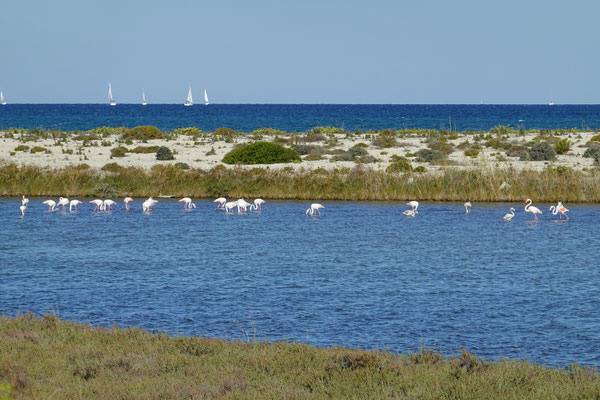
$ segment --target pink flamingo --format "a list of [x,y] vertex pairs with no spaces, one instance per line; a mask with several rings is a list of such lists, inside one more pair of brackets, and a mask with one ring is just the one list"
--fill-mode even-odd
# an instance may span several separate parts
[[29,199],[24,196],[26,195],[23,195],[22,198],[22,204],[23,206],[27,206],[29,202]]
[[112,207],[117,204],[115,201],[109,199],[105,199],[103,203],[104,203],[103,206],[104,210],[108,210],[112,211],[113,209]]
[[418,213],[417,210],[419,206],[419,202],[417,201],[411,201],[406,204],[412,207],[410,208],[416,213]]
[[222,197],[220,197],[212,201],[218,203],[217,208],[218,209],[225,209],[225,203],[227,202],[226,198]]
[[77,210],[78,212],[77,207],[78,205],[83,203],[79,200],[71,200],[69,204],[69,211],[72,212],[72,208],[74,207],[76,212]]
[[312,216],[316,214],[316,215],[320,215],[320,213],[319,209],[325,208],[324,207],[324,206],[318,203],[315,203],[311,204],[309,209],[307,209],[305,214],[308,215]]
[[57,202],[57,207],[58,207],[62,206],[63,212],[65,211],[65,207],[69,204],[69,200],[68,198],[60,197],[58,203]]
[[244,199],[240,199],[236,201],[236,204],[238,209],[238,213],[245,212],[243,213],[247,212],[247,207],[250,206],[250,203],[246,202]]
[[569,220],[569,216],[565,213],[569,211],[566,207],[563,206],[562,202],[559,201],[557,205],[558,206],[552,206],[548,209],[552,212],[553,215],[559,214],[559,219],[562,219],[563,214],[565,216],[567,220]]
[[49,211],[55,211],[56,203],[54,200],[47,200],[42,203],[49,206],[48,212]]
[[265,203],[265,200],[258,198],[253,201],[254,205],[250,206],[250,210],[258,211],[262,211],[261,205]]
[[100,211],[104,211],[104,203],[103,201],[99,199],[96,199],[89,202],[90,203],[95,205],[93,212]]
[[25,216],[25,212],[27,208],[27,206],[26,205],[22,205],[21,204],[20,209],[22,216]]
[[196,208],[196,206],[192,201],[192,199],[188,197],[185,197],[181,199],[177,202],[184,202],[184,209]]
[[130,197],[125,197],[123,201],[124,201],[125,205],[126,211],[130,211],[130,208],[129,203],[133,201],[134,200]]
[[464,204],[464,205],[466,212],[467,215],[470,214],[470,208],[472,207],[471,202],[467,202],[465,203]]
[[535,221],[538,221],[538,218],[536,214],[542,214],[542,211],[537,208],[538,207],[532,206],[531,207],[532,201],[531,199],[527,199],[526,201],[526,205],[524,209],[525,212],[530,212],[533,214]]
[[237,200],[236,202],[230,201],[232,202],[226,202],[224,205],[224,209],[226,213],[228,213],[232,212],[233,209],[236,205],[237,207]]
[[142,203],[142,211],[144,212],[148,212],[152,211],[152,207],[159,202],[151,197],[150,196],[147,200]]

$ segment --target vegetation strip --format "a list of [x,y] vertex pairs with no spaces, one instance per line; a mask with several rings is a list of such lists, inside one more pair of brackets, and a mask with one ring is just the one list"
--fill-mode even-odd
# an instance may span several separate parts
[[187,398],[278,398],[297,399],[320,398],[410,398],[429,399],[452,398],[598,398],[600,394],[600,379],[596,369],[574,365],[566,369],[557,369],[517,360],[483,361],[464,350],[458,355],[447,357],[431,348],[400,356],[384,351],[365,351],[338,347],[321,349],[298,343],[260,341],[248,338],[232,341],[217,339],[154,334],[135,328],[122,329],[115,326],[110,330],[61,320],[52,314],[39,318],[29,313],[15,318],[0,316],[0,398],[126,398],[130,399]]
[[291,169],[270,170],[263,168],[243,168],[218,166],[208,171],[197,169],[182,169],[187,166],[158,165],[147,171],[140,168],[122,167],[115,163],[109,163],[100,170],[95,170],[84,164],[58,170],[33,166],[19,166],[12,164],[0,166],[0,196],[19,196],[24,194],[30,196],[105,197],[144,197],[168,194],[175,196],[201,198],[229,197],[313,200],[389,200],[478,201],[482,202],[513,201],[520,202],[529,197],[538,202],[600,202],[600,171],[583,172],[561,167],[549,167],[541,171],[487,168],[475,170],[444,169],[441,174],[419,174],[374,170],[359,164],[355,168],[321,169],[295,171]]

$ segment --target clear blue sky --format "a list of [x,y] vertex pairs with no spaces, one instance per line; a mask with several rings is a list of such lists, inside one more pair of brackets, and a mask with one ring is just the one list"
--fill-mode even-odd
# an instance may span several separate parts
[[471,0],[390,1],[309,0],[298,1],[272,0],[167,1],[115,0],[91,1],[75,0],[0,0],[0,88],[10,103],[106,103],[107,84],[111,81],[115,98],[120,103],[139,103],[143,87],[150,103],[183,103],[190,81],[197,103],[205,87],[213,103],[471,103],[546,103],[552,96],[556,103],[600,103],[600,61],[598,24],[600,1],[507,0],[499,1]]

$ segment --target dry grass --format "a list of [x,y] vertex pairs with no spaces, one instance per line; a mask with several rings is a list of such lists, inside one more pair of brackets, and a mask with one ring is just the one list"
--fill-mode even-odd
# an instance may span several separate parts
[[317,170],[310,171],[272,170],[261,168],[250,169],[217,167],[210,171],[196,170],[183,170],[170,165],[155,166],[150,172],[135,168],[118,168],[111,172],[77,167],[55,170],[32,166],[5,165],[0,168],[0,195],[9,196],[29,195],[34,196],[59,196],[80,197],[129,195],[139,197],[154,195],[192,196],[198,198],[225,197],[259,197],[275,199],[400,200],[414,199],[419,200],[458,201],[468,199],[472,201],[522,201],[527,198],[548,202],[559,200],[566,202],[600,202],[600,172],[596,169],[588,172],[576,171],[564,167],[548,168],[541,172],[511,169],[499,169],[483,167],[475,170],[463,170],[448,168],[436,174],[387,173],[359,165],[353,169]]
[[521,361],[508,360],[486,362],[465,351],[450,358],[429,349],[401,356],[379,351],[366,351],[344,348],[318,349],[304,344],[280,342],[247,342],[189,337],[170,337],[164,334],[152,334],[136,328],[123,329],[115,327],[109,330],[60,320],[54,316],[37,317],[31,313],[16,318],[0,317],[0,398],[35,399],[57,398],[64,399],[94,398],[161,399],[257,398],[278,399],[348,398],[475,399],[503,398],[526,399],[579,399],[600,397],[600,381],[597,370],[575,365],[566,370],[549,368]]

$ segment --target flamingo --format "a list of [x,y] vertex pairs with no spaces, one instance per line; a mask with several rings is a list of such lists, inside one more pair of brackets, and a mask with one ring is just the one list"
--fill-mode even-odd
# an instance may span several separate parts
[[510,209],[510,213],[505,214],[505,216],[503,216],[503,220],[507,221],[511,221],[515,214],[515,209],[511,207]]
[[254,205],[250,206],[250,210],[261,211],[262,211],[261,205],[265,203],[265,200],[258,198],[254,200]]
[[130,197],[125,197],[123,201],[124,201],[125,205],[126,211],[130,211],[130,208],[129,203],[133,201],[134,200]]
[[225,203],[227,202],[226,198],[222,197],[220,197],[212,201],[218,203],[217,208],[218,209],[224,209],[225,207]]
[[226,212],[227,213],[232,212],[233,208],[237,205],[237,201],[235,202],[226,202],[224,205],[224,209]]
[[27,206],[26,205],[22,205],[19,207],[21,212],[22,216],[25,216],[25,212],[27,208]]
[[466,209],[466,214],[470,214],[470,208],[472,207],[471,202],[466,202],[465,204],[464,202],[465,211]]
[[411,201],[405,204],[411,206],[412,210],[415,211],[416,214],[419,206],[419,202],[417,201]]
[[22,205],[26,207],[27,207],[28,203],[29,203],[29,199],[24,196],[26,195],[23,195],[22,198]]
[[532,201],[531,199],[527,199],[526,201],[526,205],[524,209],[527,212],[531,212],[534,216],[535,221],[538,221],[537,215],[535,214],[542,214],[542,211],[537,208],[538,207],[532,206],[531,207]]
[[111,210],[112,212],[113,208],[112,207],[117,204],[115,201],[109,199],[105,199],[107,200],[104,200],[103,205],[104,210]]
[[99,199],[96,199],[89,202],[90,203],[95,205],[94,212],[99,211],[104,211],[104,203],[103,201]]
[[152,207],[159,201],[153,199],[152,197],[149,197],[147,200],[142,203],[142,206],[143,212],[147,212],[152,211]]
[[192,201],[192,199],[188,197],[185,197],[181,199],[177,202],[184,202],[184,209],[189,208],[196,208],[196,206]]
[[410,210],[406,210],[403,212],[403,216],[404,215],[412,217],[415,217],[418,212],[416,210],[412,209]]
[[[245,212],[243,213],[247,212],[247,207],[250,206],[250,203],[246,202],[244,199],[240,199],[236,201],[236,204],[238,209],[238,213]],[[243,208],[243,212],[242,210]]]
[[42,203],[48,205],[49,207],[48,211],[55,211],[56,203],[54,200],[47,200]]
[[320,215],[320,213],[319,209],[325,208],[324,207],[324,206],[318,203],[312,203],[309,209],[307,209],[305,214],[308,215],[312,216],[316,214],[319,215]]
[[554,215],[559,214],[559,219],[562,219],[563,214],[565,216],[567,220],[569,220],[569,216],[565,213],[569,211],[566,207],[563,206],[562,202],[559,201],[557,205],[558,206],[552,206],[548,209],[553,212],[551,213]]
[[69,204],[69,211],[71,212],[73,207],[75,207],[75,211],[77,211],[77,206],[80,204],[82,204],[82,201],[78,200],[71,200]]
[[62,206],[63,212],[65,211],[65,206],[69,204],[69,200],[68,198],[60,197],[58,203],[56,204],[58,208],[59,207]]

